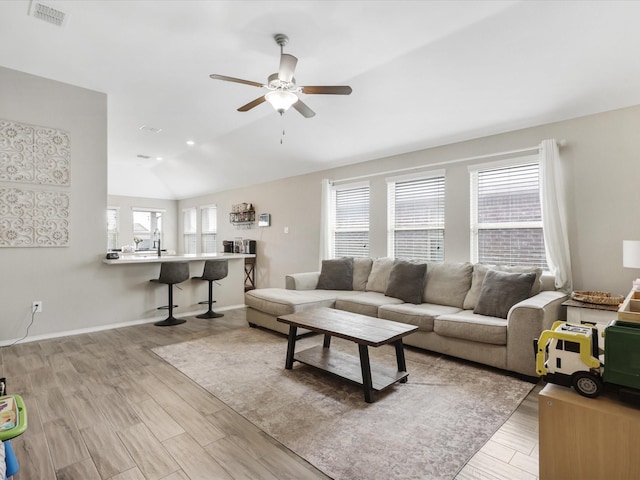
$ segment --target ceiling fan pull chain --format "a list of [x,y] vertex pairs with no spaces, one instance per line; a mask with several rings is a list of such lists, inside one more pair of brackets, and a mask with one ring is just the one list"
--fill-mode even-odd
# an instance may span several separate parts
[[284,120],[284,115],[285,114],[281,113],[281,136],[280,143],[282,146],[285,133]]

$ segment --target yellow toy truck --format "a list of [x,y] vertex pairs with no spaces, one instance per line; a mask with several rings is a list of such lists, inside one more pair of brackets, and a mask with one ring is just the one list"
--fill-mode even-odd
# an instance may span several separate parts
[[615,320],[608,325],[602,334],[604,341],[600,341],[598,330],[591,324],[576,325],[560,321],[554,323],[551,330],[544,330],[538,339],[533,341],[536,354],[536,371],[545,381],[573,388],[584,397],[594,398],[602,394],[605,384],[619,387],[619,393],[622,399],[636,401],[640,396],[640,323]]

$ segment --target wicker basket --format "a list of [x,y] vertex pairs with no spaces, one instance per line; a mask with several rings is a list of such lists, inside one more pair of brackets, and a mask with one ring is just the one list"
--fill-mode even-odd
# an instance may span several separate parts
[[609,292],[591,291],[576,291],[572,293],[572,298],[577,301],[588,303],[606,305],[617,305],[623,302],[625,297],[621,295],[613,295]]

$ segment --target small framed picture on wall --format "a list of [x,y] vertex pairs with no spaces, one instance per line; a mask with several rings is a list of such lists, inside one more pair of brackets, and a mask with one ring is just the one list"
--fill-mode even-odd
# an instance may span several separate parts
[[266,213],[264,213],[259,215],[258,226],[261,227],[266,227],[270,226],[271,218],[270,219],[270,214]]

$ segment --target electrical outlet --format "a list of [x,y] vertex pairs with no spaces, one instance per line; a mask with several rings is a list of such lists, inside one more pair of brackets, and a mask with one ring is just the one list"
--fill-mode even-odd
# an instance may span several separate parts
[[43,302],[41,301],[33,301],[32,306],[32,312],[35,313],[42,313],[43,309]]

